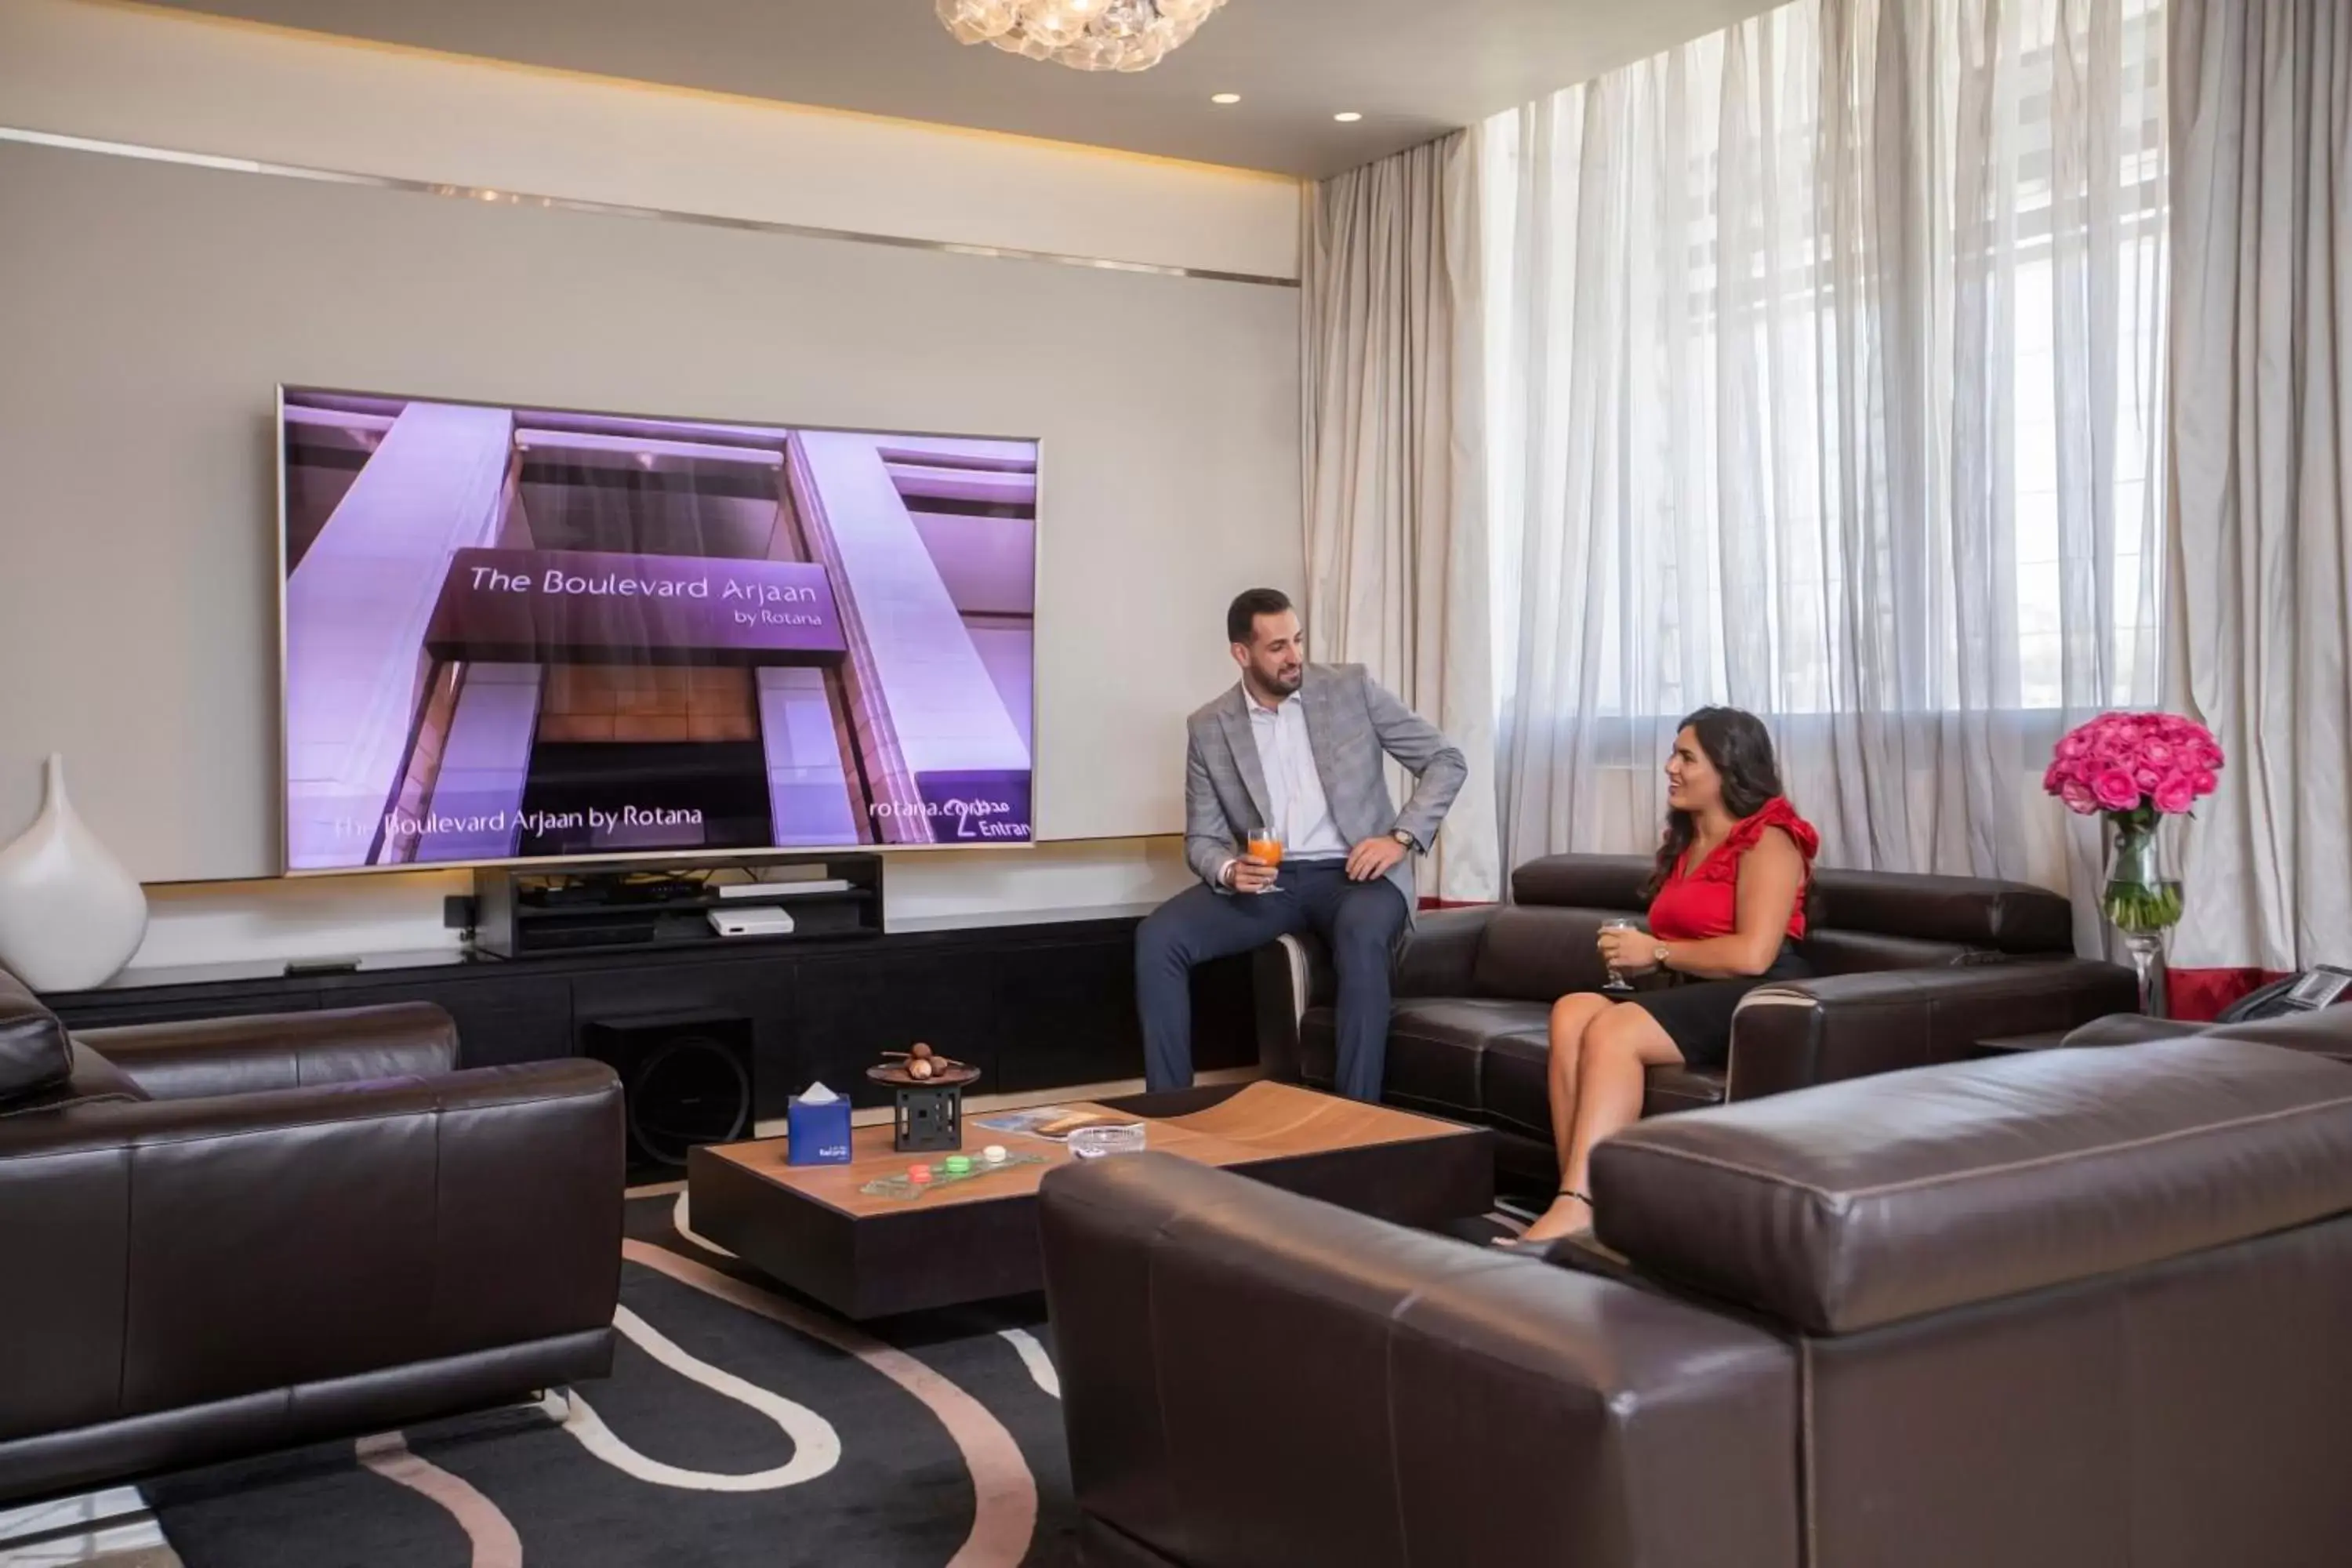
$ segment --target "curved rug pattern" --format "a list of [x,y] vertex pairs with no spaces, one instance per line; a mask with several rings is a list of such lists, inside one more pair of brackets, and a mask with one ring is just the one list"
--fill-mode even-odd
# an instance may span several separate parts
[[166,1478],[143,1489],[184,1568],[635,1568],[639,1564],[830,1568],[1056,1568],[1075,1561],[1075,1530],[1058,1397],[1042,1302],[1032,1299],[891,1321],[878,1335],[796,1297],[692,1236],[684,1203],[664,1194],[628,1202],[616,1364],[610,1379],[551,1394],[546,1401]]

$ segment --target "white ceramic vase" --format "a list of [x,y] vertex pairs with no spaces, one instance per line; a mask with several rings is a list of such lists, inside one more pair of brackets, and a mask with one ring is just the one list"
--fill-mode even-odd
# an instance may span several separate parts
[[42,810],[26,831],[0,852],[0,963],[37,992],[71,991],[97,985],[117,974],[137,951],[147,926],[147,905],[141,885],[81,822],[66,795],[62,758],[53,753],[46,763],[46,797]]

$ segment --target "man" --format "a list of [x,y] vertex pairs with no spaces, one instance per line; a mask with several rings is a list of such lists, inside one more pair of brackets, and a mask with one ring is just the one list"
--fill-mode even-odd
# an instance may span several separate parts
[[[1194,963],[1256,948],[1282,935],[1312,929],[1329,944],[1338,973],[1338,1090],[1350,1098],[1376,1101],[1382,1083],[1393,942],[1409,920],[1415,892],[1412,855],[1427,850],[1467,773],[1462,752],[1357,667],[1307,665],[1299,621],[1285,595],[1272,589],[1251,589],[1235,598],[1226,618],[1230,643],[1242,677],[1236,688],[1188,719],[1187,860],[1202,881],[1146,919],[1138,939],[1138,984],[1149,1087],[1159,1091],[1192,1083],[1189,973]],[[1383,771],[1384,752],[1416,776],[1417,787],[1401,813],[1392,805]],[[1284,846],[1278,868],[1247,855],[1243,839],[1254,830],[1271,830]]]

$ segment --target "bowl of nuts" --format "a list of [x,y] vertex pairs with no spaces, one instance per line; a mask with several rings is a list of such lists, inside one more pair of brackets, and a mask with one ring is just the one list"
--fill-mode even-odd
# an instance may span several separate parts
[[974,1080],[982,1074],[978,1067],[940,1055],[928,1043],[917,1042],[907,1052],[884,1052],[884,1060],[866,1071],[869,1079],[897,1088],[931,1088],[960,1087]]

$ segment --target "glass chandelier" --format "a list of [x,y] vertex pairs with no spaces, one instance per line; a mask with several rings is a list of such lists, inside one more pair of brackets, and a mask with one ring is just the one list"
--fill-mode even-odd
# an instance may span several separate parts
[[953,36],[967,45],[983,42],[1037,60],[1053,60],[1079,70],[1146,70],[1189,39],[1205,19],[1226,0],[937,0],[937,14]]

